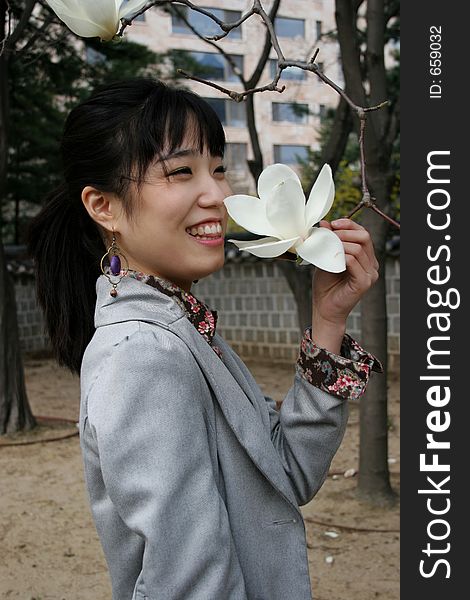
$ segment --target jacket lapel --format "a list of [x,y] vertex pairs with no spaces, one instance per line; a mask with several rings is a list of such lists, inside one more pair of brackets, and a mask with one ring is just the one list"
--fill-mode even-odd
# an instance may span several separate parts
[[214,392],[217,400],[228,423],[240,443],[245,449],[254,463],[277,490],[298,510],[298,505],[289,480],[282,466],[280,458],[262,422],[261,416],[256,411],[257,402],[253,391],[233,359],[228,354],[227,365],[216,355],[214,351],[196,330],[185,316],[170,324],[168,328],[185,342],[195,358]]
[[[95,326],[99,327],[120,322],[133,321],[149,322],[170,330],[186,343],[213,390],[217,401],[231,429],[256,466],[279,492],[300,512],[292,487],[276,450],[270,438],[269,431],[258,411],[259,402],[254,391],[231,355],[227,346],[224,355],[224,363],[186,317],[183,311],[172,298],[146,284],[129,277],[124,277],[119,284],[118,297],[112,298],[109,293],[110,285],[105,276],[101,274],[96,283],[97,301],[95,316]],[[228,345],[216,334],[216,338],[223,341],[223,347]]]

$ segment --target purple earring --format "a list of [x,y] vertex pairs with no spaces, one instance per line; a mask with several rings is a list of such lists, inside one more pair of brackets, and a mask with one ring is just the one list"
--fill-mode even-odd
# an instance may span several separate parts
[[[127,275],[129,268],[127,259],[117,244],[114,229],[113,230],[113,236],[111,245],[101,259],[100,266],[102,272],[110,282],[112,286],[110,294],[114,299],[117,295],[117,285],[119,284],[123,277]],[[109,269],[105,269],[104,261],[108,256]],[[122,267],[122,263],[121,256],[125,264],[125,268]]]

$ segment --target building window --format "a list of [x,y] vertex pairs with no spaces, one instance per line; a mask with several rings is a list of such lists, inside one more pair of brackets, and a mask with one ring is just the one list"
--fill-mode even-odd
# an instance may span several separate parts
[[[175,33],[189,34],[193,35],[192,31],[185,21],[186,20],[179,15],[183,15],[192,27],[199,33],[204,36],[215,36],[223,33],[223,31],[211,18],[196,11],[190,9],[186,6],[175,5],[179,14],[176,11],[171,5],[170,10],[172,17],[172,32]],[[200,7],[209,11],[216,17],[226,23],[235,22],[241,18],[241,11],[227,10],[209,7]],[[241,39],[241,25],[233,30],[227,35],[232,39]]]
[[317,20],[316,23],[316,40],[319,40],[322,34],[322,21]]
[[247,171],[247,143],[227,143],[225,149],[224,162],[229,172],[230,171]]
[[[145,13],[142,13],[133,19],[133,22],[145,22]],[[124,4],[125,4],[130,1],[128,0],[124,0]]]
[[272,119],[276,122],[286,122],[305,123],[307,122],[308,108],[308,104],[290,103],[284,103],[276,102],[272,104]]
[[319,111],[318,116],[319,114],[320,122],[322,123],[324,122],[327,116],[327,110],[326,105],[320,104],[319,107]]
[[[191,52],[190,54],[200,68],[195,69],[194,75],[218,81],[239,81],[230,64],[223,56],[217,53],[195,52]],[[239,55],[229,55],[232,59],[238,69],[243,73],[243,56]]]
[[[306,71],[297,67],[288,67],[283,70],[281,76],[281,80],[296,80],[301,81],[305,80],[306,76]],[[272,80],[275,76],[277,71],[277,59],[269,59],[270,76]]]
[[294,38],[299,37],[305,38],[305,19],[298,19],[282,17],[276,17],[275,22],[275,33],[280,37]]
[[300,159],[305,161],[308,157],[308,146],[298,145],[293,145],[287,144],[285,145],[274,145],[274,160],[276,163],[291,164],[298,164]]
[[245,103],[239,103],[229,99],[215,98],[206,98],[205,99],[216,112],[223,125],[238,127],[246,127],[246,118]]

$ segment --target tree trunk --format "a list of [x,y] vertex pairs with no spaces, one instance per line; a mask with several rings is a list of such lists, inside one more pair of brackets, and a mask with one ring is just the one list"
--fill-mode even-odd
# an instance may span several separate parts
[[[12,281],[7,271],[2,239],[0,229],[0,434],[30,429],[36,425],[27,398],[19,339],[15,295]],[[0,54],[0,203],[5,200],[7,157],[8,91],[7,70],[8,50]],[[7,15],[5,2],[0,2],[0,36],[3,40],[6,33],[5,28]]]
[[263,169],[263,158],[259,141],[259,137],[256,125],[254,103],[254,94],[248,96],[246,99],[246,108],[247,126],[250,138],[250,142],[253,153],[253,160],[246,160],[255,183],[255,186]]
[[357,493],[363,499],[375,504],[393,505],[394,494],[390,485],[390,478],[388,464],[387,358],[387,323],[385,277],[385,269],[386,255],[384,251],[387,226],[384,220],[368,209],[361,214],[361,222],[371,234],[380,265],[379,278],[375,284],[361,300],[361,341],[365,349],[381,359],[384,369],[384,374],[380,375],[373,373],[364,396],[360,402],[360,429],[359,472]]
[[36,422],[32,414],[28,401],[24,378],[24,373],[19,340],[15,296],[13,283],[6,269],[6,262],[2,244],[0,241],[0,434],[29,430],[36,426]]
[[[374,354],[384,363],[385,374],[378,376],[372,375],[365,397],[361,400],[360,419],[360,455],[359,462],[358,495],[374,504],[392,504],[395,498],[390,483],[388,464],[387,385],[387,330],[385,276],[385,246],[388,223],[370,209],[362,209],[361,221],[371,235],[380,265],[380,278],[361,301],[362,341],[365,349]],[[366,106],[366,100],[360,56],[360,45],[356,22],[358,5],[349,0],[336,0],[336,19],[347,93],[356,104]],[[365,139],[365,157],[367,168],[367,181],[372,195],[381,209],[387,211],[388,193],[387,185],[391,146],[384,138],[390,116],[386,111],[377,111],[370,114],[367,123]],[[383,0],[368,0],[367,49],[369,73],[370,101],[385,100],[385,67],[383,61],[384,31]]]
[[290,288],[294,296],[296,302],[299,327],[302,334],[306,328],[310,326],[312,321],[312,274],[315,268],[308,265],[300,266],[291,261],[284,260],[280,260],[276,262],[285,277]]

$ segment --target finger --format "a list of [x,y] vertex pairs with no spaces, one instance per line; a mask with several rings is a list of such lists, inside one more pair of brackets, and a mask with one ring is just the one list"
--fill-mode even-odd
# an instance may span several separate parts
[[356,290],[357,293],[361,295],[370,288],[376,279],[371,274],[367,273],[354,255],[350,254],[345,254],[346,269],[349,274],[351,287]]
[[374,268],[366,251],[363,245],[357,243],[347,242],[343,242],[343,245],[346,255],[353,255],[365,273],[370,276],[374,281],[378,270]]
[[[376,256],[372,240],[368,231],[361,225],[347,218],[341,218],[331,222],[335,232],[344,241],[364,242],[373,267],[378,270],[379,266]],[[340,231],[345,232],[340,234]]]
[[325,220],[321,220],[319,223],[320,226],[323,227],[324,227],[330,230],[333,230],[333,228],[329,222]]
[[349,230],[336,230],[335,232],[342,242],[350,242],[360,244],[364,249],[367,255],[372,268],[378,271],[379,264],[375,255],[374,247],[368,231],[364,229],[359,230],[355,229]]
[[342,217],[342,218],[337,219],[332,221],[331,224],[335,230],[336,229],[338,228],[345,229],[359,229],[366,230],[363,226],[349,218]]

